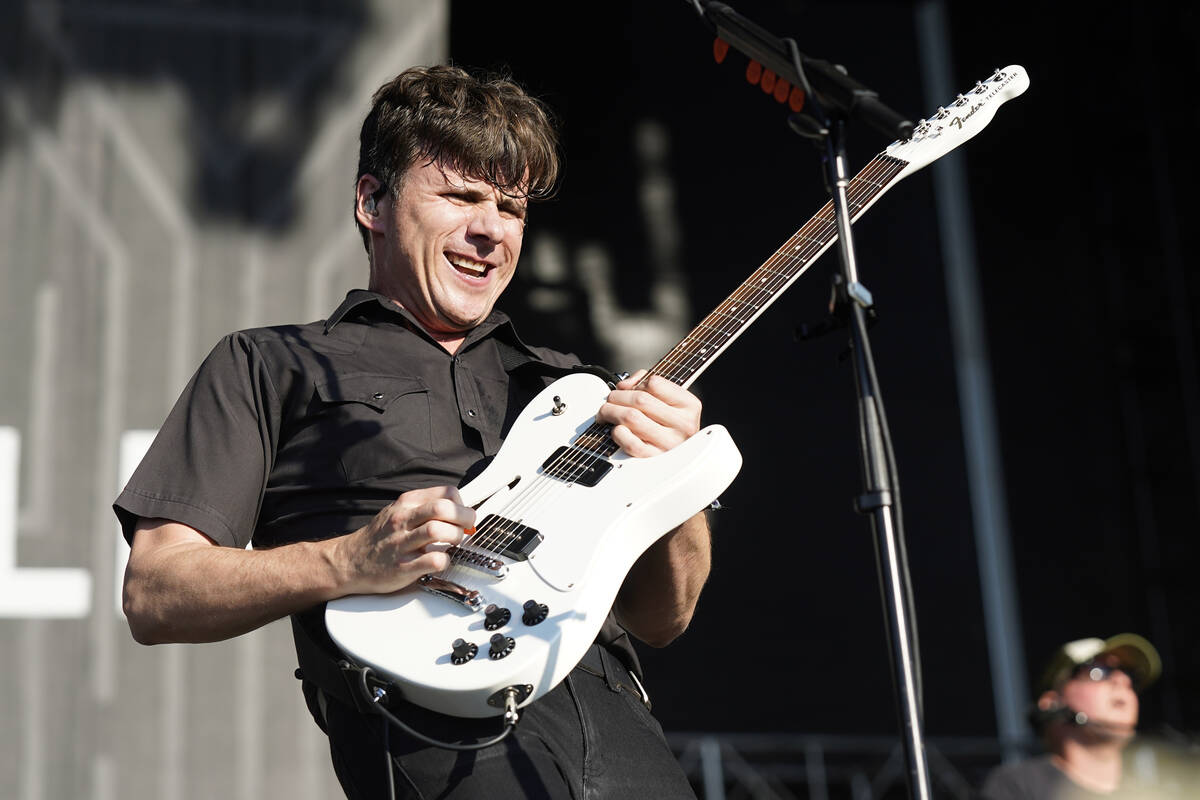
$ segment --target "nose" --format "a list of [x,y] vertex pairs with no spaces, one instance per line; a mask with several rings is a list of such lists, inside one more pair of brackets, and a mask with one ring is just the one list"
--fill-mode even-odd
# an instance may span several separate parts
[[472,237],[481,237],[494,244],[498,243],[504,239],[504,222],[500,214],[498,206],[490,201],[473,205],[467,229],[467,236]]

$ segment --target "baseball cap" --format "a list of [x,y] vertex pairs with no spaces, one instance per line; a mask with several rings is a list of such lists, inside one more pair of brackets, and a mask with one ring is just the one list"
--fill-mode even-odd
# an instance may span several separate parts
[[1130,674],[1137,690],[1144,690],[1161,675],[1161,659],[1153,645],[1143,637],[1132,633],[1121,633],[1106,639],[1096,638],[1086,638],[1068,642],[1055,651],[1047,666],[1037,687],[1037,694],[1056,687],[1069,676],[1080,665],[1099,656],[1112,654],[1117,657],[1118,661]]

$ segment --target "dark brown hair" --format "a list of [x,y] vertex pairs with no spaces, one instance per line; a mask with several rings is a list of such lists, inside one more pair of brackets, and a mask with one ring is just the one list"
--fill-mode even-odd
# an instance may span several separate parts
[[[476,77],[457,66],[411,67],[377,90],[370,110],[361,128],[357,178],[369,173],[384,184],[376,197],[389,190],[395,193],[404,171],[419,159],[440,162],[472,179],[488,181],[506,194],[538,200],[554,194],[558,173],[558,139],[550,110],[507,77],[498,75]],[[369,232],[355,221],[366,246]]]

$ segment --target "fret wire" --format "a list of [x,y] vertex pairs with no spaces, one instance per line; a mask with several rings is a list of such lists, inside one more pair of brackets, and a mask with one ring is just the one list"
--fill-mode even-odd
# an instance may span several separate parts
[[[769,275],[761,275],[758,271],[731,296],[730,300],[736,300],[743,305],[749,304],[756,312],[763,303],[747,303],[747,299],[739,296],[748,290],[755,295],[765,295],[768,301],[798,273],[797,266],[804,267],[812,254],[824,247],[835,232],[836,223],[828,217],[819,219],[820,224],[814,226],[811,220],[787,241],[764,265]],[[699,368],[687,362],[694,361],[703,364],[711,355],[710,349],[719,347],[721,342],[709,335],[704,335],[704,329],[717,332],[722,340],[730,340],[736,330],[748,321],[735,315],[720,312],[729,302],[725,301],[673,350],[654,369],[655,374],[676,375],[680,383]],[[852,180],[848,189],[847,198],[853,214],[864,206],[904,166],[903,162],[892,160],[890,164],[879,159]],[[805,245],[796,243],[797,239],[807,240],[817,246],[802,254]],[[738,322],[731,331],[726,329],[728,324],[720,321],[721,315]],[[812,227],[820,228],[827,236],[823,239],[812,238]],[[771,267],[778,267],[781,260],[789,260],[788,269],[784,274]],[[874,181],[861,176],[874,175],[879,166],[883,181]],[[771,276],[786,278],[781,284],[773,280]],[[832,203],[827,203],[823,211],[832,211]],[[697,351],[697,343],[703,346]]]
[[[731,340],[742,327],[804,268],[816,252],[825,247],[836,234],[836,221],[832,216],[832,203],[828,202],[795,233],[725,300],[648,372],[681,384],[726,341]],[[902,163],[884,164],[885,181],[877,182],[861,177],[876,167],[874,163],[850,181],[847,191],[847,199],[853,213],[860,208],[902,167]],[[575,440],[577,447],[599,454],[610,454],[618,449],[611,438],[612,425],[595,423]],[[747,307],[754,312],[748,316],[734,312]]]
[[[710,358],[712,353],[734,338],[746,324],[806,267],[814,255],[828,245],[838,232],[832,201],[828,202],[794,234],[724,301],[648,372],[682,383]],[[905,162],[881,154],[851,180],[847,188],[847,202],[852,216],[872,200],[905,166]],[[753,313],[743,316],[735,312],[748,306]]]

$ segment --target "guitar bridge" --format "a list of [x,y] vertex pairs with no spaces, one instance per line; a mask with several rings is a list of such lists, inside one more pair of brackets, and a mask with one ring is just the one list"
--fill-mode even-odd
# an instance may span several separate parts
[[424,590],[436,595],[455,601],[474,611],[479,610],[483,605],[483,599],[478,591],[468,589],[456,583],[431,575],[425,575],[418,579],[418,583]]

